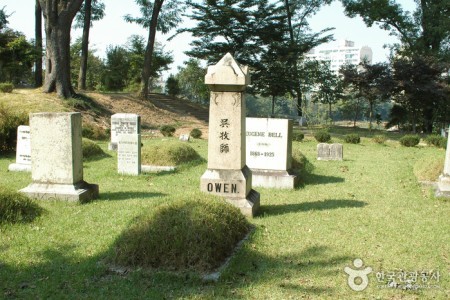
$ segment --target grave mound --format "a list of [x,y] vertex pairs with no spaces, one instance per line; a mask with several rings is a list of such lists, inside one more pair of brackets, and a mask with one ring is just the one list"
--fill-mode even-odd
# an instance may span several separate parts
[[9,223],[30,222],[42,214],[43,210],[42,208],[26,196],[20,193],[15,191],[11,191],[4,189],[0,189],[0,224],[5,223]]
[[189,145],[185,143],[182,143],[177,140],[168,140],[156,145],[150,145],[142,147],[141,152],[141,159],[143,165],[170,166],[175,166],[192,161],[200,159],[200,155]]

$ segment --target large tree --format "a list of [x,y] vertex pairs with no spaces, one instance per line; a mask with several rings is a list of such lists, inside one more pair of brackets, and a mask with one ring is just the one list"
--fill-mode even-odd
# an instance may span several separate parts
[[89,33],[92,22],[100,20],[104,17],[105,7],[104,3],[98,0],[85,0],[85,1],[76,17],[76,22],[75,27],[79,28],[83,28],[82,40],[81,51],[80,68],[78,78],[78,89],[82,90],[86,90],[86,78],[88,63]]
[[71,84],[70,73],[70,33],[72,22],[76,14],[79,10],[84,0],[39,0],[45,22],[46,46],[46,66],[45,81],[43,87],[43,91],[47,93],[56,91],[58,96],[64,98],[69,98],[75,94],[74,90]]
[[155,45],[156,32],[158,30],[165,34],[178,25],[181,21],[181,14],[184,6],[181,0],[156,0],[152,1],[146,0],[134,0],[140,7],[141,17],[133,17],[129,15],[124,16],[126,21],[136,23],[144,27],[149,29],[148,37],[141,77],[141,95],[145,100],[148,96],[149,88],[149,82],[152,72],[152,68]]

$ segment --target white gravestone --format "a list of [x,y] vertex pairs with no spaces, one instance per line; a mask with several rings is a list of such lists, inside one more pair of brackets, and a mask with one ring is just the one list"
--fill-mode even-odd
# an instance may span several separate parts
[[[441,174],[439,178],[437,187],[436,196],[441,197],[445,197],[450,198],[450,135],[449,133],[447,144],[446,153],[445,157],[443,174]],[[450,126],[449,125],[449,130],[448,132],[450,133]]]
[[83,179],[82,145],[81,128],[81,113],[32,113],[30,117],[31,151],[32,163],[32,183],[20,191],[33,198],[44,199],[56,199],[85,202],[94,199],[98,197],[98,185],[86,183]]
[[321,143],[317,145],[317,150],[318,154],[317,156],[317,160],[343,160],[343,145],[338,143],[331,144],[325,143]]
[[117,144],[119,135],[126,134],[130,135],[133,134],[141,134],[140,123],[140,116],[136,114],[123,113],[119,113],[111,116],[111,138],[109,146],[109,150],[117,150]]
[[11,171],[22,171],[31,172],[31,157],[30,134],[30,127],[25,125],[19,125],[17,131],[16,157],[16,162],[9,165],[8,170]]
[[253,216],[259,207],[260,194],[252,189],[252,175],[250,169],[246,166],[245,143],[245,101],[243,92],[250,81],[247,67],[240,67],[228,52],[215,66],[210,66],[205,77],[205,82],[211,90],[208,147],[208,166],[201,178],[200,187],[201,191],[221,196],[240,209],[243,214]]
[[292,133],[293,121],[288,119],[260,118],[246,118],[246,163],[252,172],[252,185],[257,186],[273,188],[294,188],[296,183],[297,176],[290,174],[292,162]]
[[119,135],[117,143],[118,173],[120,174],[135,175],[139,175],[141,172],[141,134],[122,134],[124,135]]

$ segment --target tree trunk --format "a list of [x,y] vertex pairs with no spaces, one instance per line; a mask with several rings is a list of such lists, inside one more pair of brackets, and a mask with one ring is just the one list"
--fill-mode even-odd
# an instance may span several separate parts
[[80,64],[80,68],[78,80],[78,90],[86,90],[86,78],[87,68],[88,54],[89,34],[91,19],[91,14],[92,0],[85,0],[85,12],[83,30],[81,50]]
[[39,87],[42,86],[43,79],[42,72],[42,50],[43,52],[42,43],[42,12],[40,4],[38,0],[36,0],[35,7],[35,49],[36,53],[35,64],[35,71],[34,75],[35,81],[35,87]]
[[155,0],[154,2],[153,11],[150,23],[149,33],[148,40],[145,53],[143,68],[141,75],[141,96],[144,100],[148,98],[149,81],[152,64],[152,61],[154,49],[155,37],[157,29],[158,17],[163,4],[164,0]]
[[70,33],[72,21],[82,4],[84,0],[69,0],[64,2],[57,0],[39,0],[45,21],[46,45],[46,73],[43,91],[47,93],[56,92],[59,97],[68,98],[74,95],[75,93],[71,84],[70,71]]
[[369,109],[370,107],[369,116],[369,131],[373,130],[372,129],[373,113],[373,105],[374,105],[373,101],[369,101]]
[[359,106],[360,102],[361,101],[357,100],[355,107],[354,123],[353,127],[357,128],[356,127],[356,124],[359,113]]
[[332,104],[331,102],[327,103],[329,104],[329,114],[330,126],[332,123]]

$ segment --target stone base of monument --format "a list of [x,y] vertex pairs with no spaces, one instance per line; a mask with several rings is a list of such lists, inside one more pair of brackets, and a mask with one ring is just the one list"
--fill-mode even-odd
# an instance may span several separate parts
[[27,172],[31,172],[31,164],[23,164],[13,163],[9,165],[8,168],[9,171],[16,171]]
[[243,214],[250,217],[254,216],[259,208],[260,202],[260,194],[251,188],[252,184],[252,175],[250,170],[246,165],[244,168],[240,170],[207,169],[201,178],[200,182],[201,188],[200,186],[201,191],[219,196],[224,197],[226,201],[239,208]]
[[298,176],[291,174],[287,171],[268,170],[258,169],[251,169],[252,173],[252,186],[255,187],[276,188],[281,189],[294,189],[298,181]]
[[150,173],[167,172],[171,172],[176,170],[176,167],[174,166],[163,166],[145,165],[141,165],[141,172],[144,173]]
[[436,197],[443,197],[450,198],[450,176],[447,176],[441,175],[437,184]]
[[54,199],[68,201],[72,201],[87,202],[91,200],[95,199],[99,197],[99,189],[98,185],[94,184],[90,184],[84,181],[82,181],[75,184],[54,184],[36,183],[32,183],[25,188],[24,188],[19,191],[29,196],[30,198],[46,200]]

